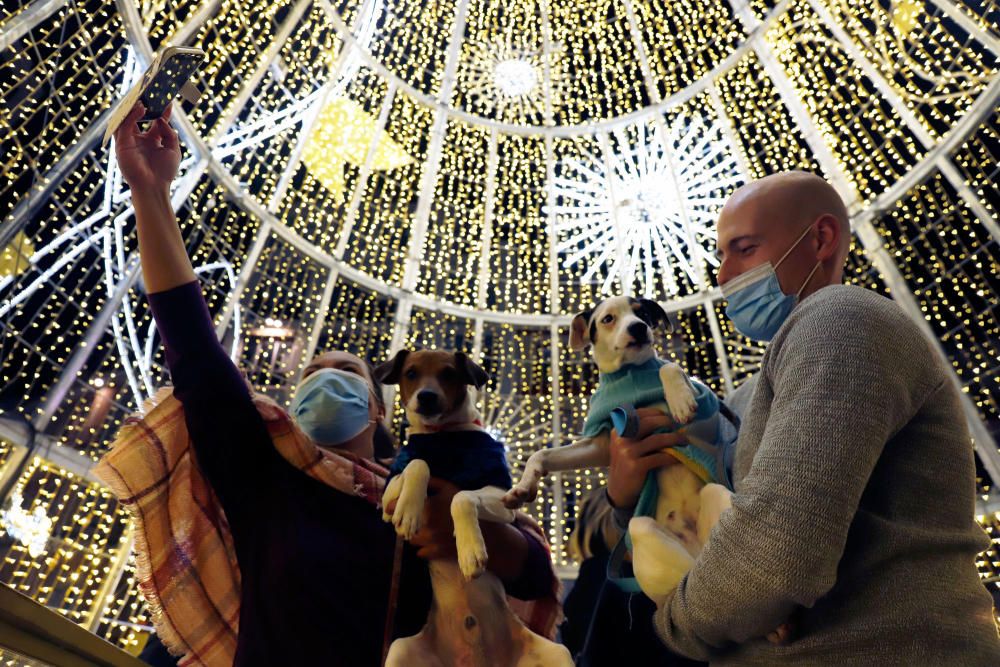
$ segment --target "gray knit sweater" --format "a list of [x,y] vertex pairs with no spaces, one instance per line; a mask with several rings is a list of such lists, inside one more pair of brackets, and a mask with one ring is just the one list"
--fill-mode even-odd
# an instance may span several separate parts
[[[978,579],[974,559],[989,543],[974,521],[974,458],[956,387],[949,382],[947,368],[912,321],[893,302],[861,288],[832,285],[807,298],[794,311],[768,347],[745,410],[735,456],[733,508],[721,517],[698,561],[656,616],[656,626],[665,642],[676,651],[720,665],[917,665],[983,667],[1000,665],[1000,643],[992,615],[992,598]],[[773,646],[762,637],[790,618],[796,622],[799,638],[784,646]]]

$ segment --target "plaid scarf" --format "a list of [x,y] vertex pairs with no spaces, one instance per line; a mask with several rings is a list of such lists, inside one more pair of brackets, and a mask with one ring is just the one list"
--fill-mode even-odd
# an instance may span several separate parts
[[[229,526],[218,499],[197,465],[187,429],[182,404],[173,395],[172,387],[165,387],[144,406],[144,414],[128,418],[109,450],[93,470],[106,483],[129,513],[134,523],[137,580],[160,639],[172,654],[182,656],[180,666],[232,666],[236,651],[241,594],[240,574]],[[276,449],[290,463],[312,477],[343,493],[362,497],[379,508],[388,470],[374,463],[318,447],[300,430],[288,413],[272,400],[257,394],[253,399]],[[511,600],[511,607],[534,632],[552,638],[561,613],[558,579],[554,573],[552,595],[530,603]],[[531,518],[520,514],[517,521],[546,545],[543,531]]]

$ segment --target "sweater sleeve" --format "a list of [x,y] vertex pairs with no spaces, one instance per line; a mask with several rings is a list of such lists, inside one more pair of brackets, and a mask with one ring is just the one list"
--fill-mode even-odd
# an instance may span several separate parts
[[838,286],[802,302],[771,344],[762,372],[765,385],[757,390],[773,392],[770,413],[757,451],[732,500],[732,509],[722,515],[698,561],[656,614],[655,623],[663,640],[676,651],[702,660],[735,644],[762,637],[784,622],[796,606],[810,607],[834,586],[848,531],[872,471],[886,443],[911,419],[929,394],[945,380],[942,367],[919,329],[894,303],[871,292]]
[[551,560],[548,551],[535,534],[529,529],[515,522],[514,526],[524,535],[528,545],[528,551],[520,577],[512,582],[504,582],[505,591],[513,597],[523,600],[536,600],[552,593],[553,585],[553,572]]
[[184,406],[186,421],[198,462],[219,498],[231,522],[235,521],[271,476],[268,472],[284,462],[272,446],[264,423],[252,401],[250,388],[219,342],[198,282],[194,281],[163,292],[150,294],[148,298],[156,325],[164,344],[166,360],[174,387],[174,393]]

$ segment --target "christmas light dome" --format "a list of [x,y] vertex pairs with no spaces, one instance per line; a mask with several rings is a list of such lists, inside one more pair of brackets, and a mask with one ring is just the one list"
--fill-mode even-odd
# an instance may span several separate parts
[[[12,539],[0,543],[6,581],[124,646],[149,622],[130,587],[128,520],[88,472],[126,418],[169,379],[138,269],[133,210],[111,148],[99,145],[110,106],[139,78],[154,53],[168,45],[198,46],[209,58],[195,81],[204,94],[174,113],[184,155],[172,202],[221,339],[256,387],[287,403],[307,361],[318,351],[346,348],[376,363],[405,347],[436,347],[468,351],[492,376],[480,400],[485,423],[506,445],[515,477],[531,451],[569,443],[580,429],[597,373],[589,359],[566,345],[571,316],[607,295],[625,293],[656,298],[676,321],[676,332],[657,347],[723,395],[756,371],[764,348],[733,331],[715,280],[714,221],[727,196],[741,184],[774,172],[803,168],[828,178],[850,207],[854,236],[846,280],[895,298],[952,365],[976,449],[981,523],[1000,540],[1000,452],[1000,223],[1000,123],[1000,8],[994,0],[583,0],[576,2],[472,0],[251,0],[16,0],[0,9],[0,140],[4,179],[0,184],[0,396],[5,417],[31,423],[41,444],[21,463],[27,440],[0,421],[0,472],[16,482],[19,511],[43,509],[53,524],[43,556]],[[604,470],[553,475],[531,510],[544,524],[560,566],[573,570],[568,544],[578,501],[604,483]],[[1000,580],[996,545],[978,563],[985,580]],[[76,573],[75,588],[49,584],[37,569]]]

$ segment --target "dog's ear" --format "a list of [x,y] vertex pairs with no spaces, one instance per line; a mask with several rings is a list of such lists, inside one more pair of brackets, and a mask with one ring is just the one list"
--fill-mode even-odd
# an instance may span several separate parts
[[461,352],[456,352],[454,356],[456,367],[459,373],[463,378],[466,384],[471,385],[478,389],[484,386],[487,382],[489,377],[485,370],[477,364],[470,360],[466,354]]
[[592,343],[589,330],[589,321],[592,315],[593,310],[586,310],[577,314],[572,320],[569,341],[570,348],[575,351],[579,351],[584,349]]
[[399,384],[401,378],[403,366],[410,352],[409,350],[402,349],[392,358],[380,364],[374,368],[374,378],[383,384],[392,385]]
[[673,325],[667,314],[659,304],[654,300],[643,298],[637,299],[641,307],[646,314],[650,323],[655,328],[658,324],[663,324],[668,333],[673,333],[674,329]]

